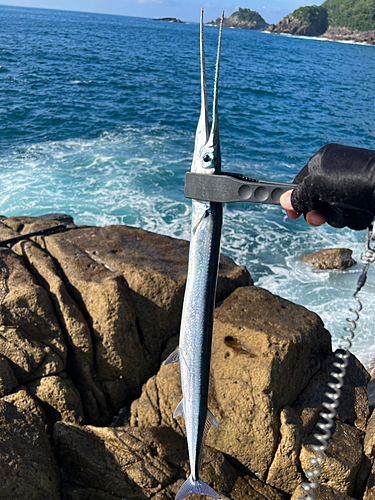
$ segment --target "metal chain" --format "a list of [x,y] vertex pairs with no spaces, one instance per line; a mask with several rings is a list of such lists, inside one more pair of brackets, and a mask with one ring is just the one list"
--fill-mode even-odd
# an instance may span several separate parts
[[320,414],[321,419],[316,425],[317,431],[313,436],[320,443],[317,445],[313,445],[312,449],[316,456],[309,457],[309,461],[314,468],[305,470],[305,474],[310,482],[303,482],[301,486],[307,496],[298,498],[298,500],[315,500],[315,490],[319,485],[318,477],[322,470],[321,465],[325,458],[325,452],[328,446],[328,442],[332,435],[332,430],[337,412],[342,386],[343,386],[350,355],[349,349],[351,348],[360,314],[363,306],[357,295],[364,285],[366,281],[368,271],[370,266],[375,260],[375,247],[371,248],[371,244],[375,239],[375,224],[372,224],[367,232],[365,250],[361,255],[360,259],[363,264],[363,270],[358,280],[356,290],[353,295],[357,303],[357,308],[348,308],[354,317],[345,319],[351,325],[343,328],[346,334],[341,337],[339,347],[335,353],[336,360],[333,362],[333,366],[336,370],[331,370],[330,377],[335,381],[331,381],[327,384],[331,391],[326,391],[325,396],[330,402],[323,402],[322,405],[324,409]]

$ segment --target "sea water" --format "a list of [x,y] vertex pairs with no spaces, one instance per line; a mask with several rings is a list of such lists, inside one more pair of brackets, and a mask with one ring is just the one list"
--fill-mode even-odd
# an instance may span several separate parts
[[[184,175],[190,168],[196,127],[200,109],[199,10],[196,24],[175,24],[140,18],[1,6],[0,40],[0,213],[6,216],[29,215],[57,212],[73,215],[76,224],[96,225],[127,224],[179,238],[189,239],[191,203],[184,198]],[[319,148],[330,142],[375,149],[375,47],[282,36],[267,33],[224,28],[219,89],[219,111],[223,170],[237,172],[260,179],[289,182]],[[346,247],[351,248],[357,261],[364,247],[365,233],[328,227],[310,228],[304,220],[290,221],[280,207],[244,204],[225,206],[222,251],[248,268],[256,284],[318,313],[333,336],[333,346],[337,347],[350,306],[355,305],[352,297],[361,268],[360,264],[346,271],[318,271],[299,261],[300,256],[323,248]],[[375,360],[375,269],[370,269],[368,281],[361,295],[364,305],[352,351],[369,369]],[[211,107],[218,29],[206,26],[205,41],[209,103]]]

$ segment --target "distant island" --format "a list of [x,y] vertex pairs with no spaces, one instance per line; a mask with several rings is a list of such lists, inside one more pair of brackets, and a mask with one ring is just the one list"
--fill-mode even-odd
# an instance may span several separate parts
[[184,22],[179,19],[172,17],[163,17],[165,18],[151,19],[154,21],[160,21],[176,23],[180,23],[185,24]]
[[[276,24],[268,24],[258,12],[247,8],[240,8],[223,21],[223,26],[232,28],[263,31],[268,31],[272,33],[319,37],[335,41],[351,41],[375,45],[375,0],[326,0],[319,6],[315,5],[301,7],[284,17]],[[167,17],[153,20],[169,22],[182,23],[180,19]],[[206,23],[212,26],[220,26],[221,17]]]
[[[259,30],[263,31],[268,29],[268,25],[260,14],[247,8],[240,8],[235,12],[228,18],[224,18],[223,23],[223,27],[229,27],[241,29],[255,30]],[[216,20],[206,23],[209,25],[216,26],[220,25],[221,18],[217,18]]]
[[373,0],[326,0],[319,6],[316,5],[301,7],[297,9],[282,19],[276,24],[269,25],[268,31],[275,33],[284,33],[302,36],[312,36],[325,38],[338,41],[347,40],[375,45],[375,8]]

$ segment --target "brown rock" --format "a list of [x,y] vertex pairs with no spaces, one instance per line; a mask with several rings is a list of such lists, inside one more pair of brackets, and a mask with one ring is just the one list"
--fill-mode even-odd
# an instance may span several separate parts
[[[167,486],[171,487],[178,479],[182,479],[180,470],[187,466],[187,454],[185,440],[168,428],[137,429],[80,427],[59,423],[55,427],[54,436],[59,456],[63,464],[64,473],[68,475],[74,482],[103,492],[107,492],[116,497],[137,498],[149,498],[153,495],[164,490]],[[217,480],[232,485],[237,477],[231,467],[221,454],[213,451],[209,457],[204,457],[202,467],[202,474],[205,478],[205,469],[217,466],[221,471]],[[178,485],[171,489],[178,491]],[[215,453],[219,458],[215,458]]]
[[[330,337],[317,316],[300,307],[256,287],[238,288],[215,312],[209,406],[220,424],[221,431],[211,430],[206,443],[234,457],[256,474],[261,479],[265,478],[277,447],[279,423],[278,412],[285,406],[291,404],[306,385],[319,366],[322,358],[330,352]],[[183,419],[172,419],[173,412],[181,398],[179,365],[162,366],[158,374],[146,384],[140,399],[132,403],[130,425],[141,427],[155,423],[172,427],[180,433],[184,432]]]
[[272,485],[285,492],[292,494],[296,488],[304,479],[301,469],[299,458],[301,443],[301,437],[302,423],[297,413],[291,407],[285,407],[280,414],[280,436],[278,446],[267,476],[267,483]]
[[59,476],[53,453],[43,424],[39,418],[29,413],[25,413],[11,404],[0,400],[0,426],[1,430],[0,449],[0,500],[18,499],[37,500],[60,500]]
[[11,392],[18,384],[17,378],[15,376],[10,366],[8,360],[4,356],[0,355],[0,398]]
[[[62,489],[65,500],[80,500],[94,498],[105,500],[118,500],[119,498],[136,499],[174,500],[176,494],[189,474],[189,465],[185,439],[169,428],[157,427],[140,429],[122,428],[98,428],[90,426],[79,427],[62,423],[56,423],[54,432],[54,436],[59,459],[62,464]],[[220,493],[223,500],[241,500],[246,498],[257,500],[283,500],[283,496],[272,488],[249,476],[239,477],[239,471],[235,469],[221,452],[205,447],[202,459],[201,475],[202,479]],[[202,498],[194,495],[190,498]]]
[[14,248],[23,255],[37,280],[48,292],[55,310],[57,319],[63,330],[69,351],[68,362],[70,375],[75,386],[79,389],[87,423],[98,424],[109,421],[109,413],[105,396],[96,376],[94,365],[94,351],[90,328],[83,314],[77,304],[67,290],[54,261],[50,255],[32,242],[22,242]]
[[[321,465],[322,471],[319,477],[319,481],[323,484],[345,494],[349,495],[353,494],[355,487],[355,480],[363,459],[363,453],[362,446],[357,445],[362,442],[363,436],[360,430],[336,420],[334,431],[327,448],[324,461]],[[313,452],[310,442],[317,442],[310,437],[302,446],[300,455],[301,465],[304,470],[311,468],[309,457],[313,457],[317,455]]]
[[[315,495],[315,500],[355,500],[354,498],[349,496],[334,489],[325,485],[320,485],[315,491],[314,489]],[[298,486],[292,496],[290,500],[299,500],[300,497],[305,498],[306,494],[304,490],[299,486]]]
[[1,400],[12,404],[17,408],[26,413],[34,414],[36,416],[43,422],[48,425],[48,420],[43,410],[31,395],[28,389],[24,386],[20,386],[18,390],[13,393],[3,397]]
[[356,265],[356,261],[352,257],[352,252],[350,249],[342,248],[332,248],[317,251],[311,254],[305,255],[301,257],[301,261],[312,265],[319,269],[325,270],[328,269],[336,269],[343,270]]
[[12,370],[20,383],[31,379],[57,373],[65,368],[66,358],[66,346],[51,303],[46,291],[38,285],[28,270],[22,258],[18,256],[9,249],[0,249],[0,352],[8,361]]
[[82,424],[84,419],[82,402],[79,392],[74,386],[70,379],[59,376],[48,376],[32,382],[27,385],[30,392],[37,400],[46,413],[50,421],[53,423],[59,420],[73,423]]
[[[6,357],[19,382],[25,382],[61,372],[67,368],[74,384],[80,391],[87,422],[99,424],[109,423],[112,415],[138,395],[142,385],[159,365],[161,356],[170,338],[178,333],[187,268],[188,243],[126,226],[115,226],[103,228],[77,228],[64,216],[56,215],[69,224],[67,232],[34,239],[34,243],[23,241],[13,246],[19,257],[9,250],[3,250],[3,273],[0,277],[0,336],[0,354]],[[253,283],[245,267],[238,267],[229,258],[221,256],[217,300],[221,301],[237,287]],[[4,239],[20,234],[25,234],[57,224],[60,220],[51,220],[52,214],[45,218],[15,217],[1,219],[0,238]],[[62,331],[70,354],[66,362],[66,347],[62,339]],[[31,340],[29,324],[37,325],[38,334],[31,329]],[[25,300],[25,307],[21,310],[17,304]]]

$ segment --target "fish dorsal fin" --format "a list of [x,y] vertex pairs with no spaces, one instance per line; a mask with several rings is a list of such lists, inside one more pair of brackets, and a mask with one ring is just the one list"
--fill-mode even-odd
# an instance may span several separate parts
[[170,354],[164,362],[164,365],[170,365],[168,364],[178,363],[180,360],[180,353],[178,348]]
[[212,413],[208,408],[207,410],[207,416],[204,429],[203,438],[203,443],[205,442],[207,435],[210,429],[213,424],[220,430],[220,427],[216,419]]
[[174,418],[175,418],[179,417],[183,415],[183,398],[177,406],[174,412],[173,417]]

